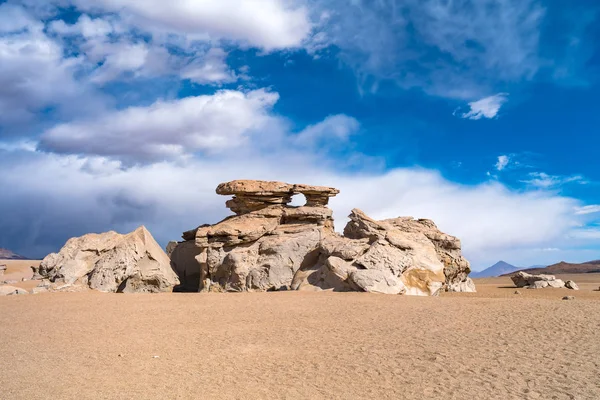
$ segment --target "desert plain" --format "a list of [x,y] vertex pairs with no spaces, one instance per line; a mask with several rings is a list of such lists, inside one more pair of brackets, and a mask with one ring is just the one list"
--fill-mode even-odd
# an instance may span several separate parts
[[[600,274],[578,274],[558,277],[575,280],[582,290],[555,289],[517,290],[508,277],[475,280],[478,293],[444,293],[438,297],[420,297],[364,293],[288,292],[221,294],[215,293],[110,294],[91,291],[82,293],[50,293],[0,297],[0,399],[294,399],[298,398],[469,399],[600,399]],[[17,286],[30,290],[38,283],[30,280],[32,261],[1,261],[9,267],[2,279],[18,280]],[[575,300],[561,300],[566,295],[575,296]]]

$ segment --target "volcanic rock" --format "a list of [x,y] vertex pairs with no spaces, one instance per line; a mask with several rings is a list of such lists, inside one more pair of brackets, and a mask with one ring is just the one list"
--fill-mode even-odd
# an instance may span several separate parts
[[[332,212],[327,206],[329,199],[340,192],[335,188],[278,182],[241,180],[220,184],[217,189],[218,194],[235,196],[225,203],[235,214],[214,225],[203,225],[182,234],[184,241],[168,246],[172,267],[180,277],[182,291],[237,291],[302,290],[365,291],[383,293],[422,295],[437,295],[442,288],[454,291],[475,291],[474,285],[468,276],[469,264],[461,255],[460,240],[439,231],[431,220],[418,220],[408,217],[378,221],[373,220],[357,209],[353,210],[343,236],[334,231]],[[300,193],[306,197],[306,204],[299,207],[289,206],[292,196]]]
[[88,234],[80,237],[69,239],[59,253],[52,253],[43,259],[38,269],[33,272],[53,283],[52,290],[76,291],[81,286],[105,292],[160,292],[171,291],[173,287],[179,283],[177,276],[170,266],[169,258],[156,242],[148,230],[143,226],[124,236],[113,231],[99,234]]

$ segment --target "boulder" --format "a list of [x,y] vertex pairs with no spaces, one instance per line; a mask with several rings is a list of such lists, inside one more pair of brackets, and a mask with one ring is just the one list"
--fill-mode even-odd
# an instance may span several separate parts
[[565,282],[565,287],[569,289],[575,290],[579,290],[579,288],[577,284],[573,281],[571,280],[569,280]]
[[575,297],[573,296],[565,296],[561,299],[564,300],[575,300]]
[[[534,285],[537,286],[533,288],[549,287],[553,287],[557,288],[564,287],[564,282],[553,275],[548,275],[542,274],[538,275],[534,275],[521,271],[519,271],[511,276],[511,279],[516,287],[526,287]],[[545,282],[545,284],[536,284],[534,282]]]
[[549,286],[549,285],[548,281],[540,280],[539,281],[535,281],[533,282],[528,286],[526,286],[526,288],[531,289],[539,289],[544,288]]
[[547,281],[549,287],[556,288],[564,288],[565,286],[565,282],[559,279],[556,279],[554,280]]
[[17,287],[11,286],[6,286],[0,286],[0,296],[19,295],[25,295],[29,293],[25,290]]
[[[322,290],[345,291],[363,291],[383,293],[418,295],[437,295],[441,290],[458,291],[475,291],[475,286],[468,276],[469,264],[461,255],[460,240],[440,232],[432,221],[404,217],[376,222],[358,209],[353,210],[343,236],[335,232],[332,212],[327,206],[329,199],[339,193],[336,188],[267,181],[238,180],[221,184],[217,188],[217,194],[234,196],[225,203],[235,214],[214,225],[201,225],[197,228],[182,233],[183,242],[171,242],[167,248],[173,270],[177,272],[184,290],[217,291]],[[290,206],[292,196],[300,193],[306,197],[306,204],[298,207]]]
[[34,269],[35,273],[55,284],[54,289],[71,291],[76,290],[71,286],[81,286],[105,292],[161,292],[172,291],[173,287],[179,283],[178,277],[171,268],[169,258],[156,242],[148,230],[143,226],[130,233],[124,235],[112,231],[99,234],[88,234],[80,237],[69,239],[59,253],[52,253],[43,259],[38,269]]

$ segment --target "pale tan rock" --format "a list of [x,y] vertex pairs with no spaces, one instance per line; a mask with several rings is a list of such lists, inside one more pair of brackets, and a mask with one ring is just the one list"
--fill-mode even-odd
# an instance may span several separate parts
[[[326,187],[290,184],[279,182],[242,180],[223,183],[217,189],[217,193],[236,196],[226,203],[237,215],[228,217],[215,225],[203,225],[182,234],[186,242],[168,245],[172,264],[183,282],[188,270],[199,271],[199,291],[305,290],[366,291],[385,293],[419,295],[437,295],[443,289],[458,291],[475,291],[474,283],[468,278],[469,265],[460,252],[460,240],[439,231],[430,220],[415,220],[409,217],[375,221],[357,209],[353,210],[343,236],[334,232],[332,213],[326,206],[329,198],[339,193],[337,189]],[[292,194],[303,193],[307,200],[306,205],[298,207],[288,206]]]
[[526,286],[526,288],[531,289],[541,289],[549,286],[549,285],[548,281],[543,280],[539,280],[531,283],[530,285]]
[[554,280],[547,281],[549,287],[558,288],[564,288],[565,286],[565,282],[559,279],[556,279]]
[[579,290],[579,288],[578,286],[575,282],[571,280],[567,280],[565,283],[565,287],[569,289],[575,290]]
[[5,285],[1,285],[3,286],[0,286],[0,296],[21,295],[25,295],[29,293],[25,290],[17,287]]
[[355,270],[350,275],[350,279],[360,288],[366,292],[389,294],[400,294],[405,292],[406,288],[402,281],[392,273],[390,271],[382,270]]
[[447,290],[449,292],[476,292],[476,288],[474,283],[471,278],[467,277],[465,281],[463,281],[456,283],[452,283],[448,285]]
[[[521,271],[519,271],[511,276],[511,279],[517,287],[525,287],[535,285],[535,288],[549,287],[553,287],[560,288],[565,286],[564,282],[553,275],[548,275],[542,274],[538,275],[534,275]],[[545,284],[534,284],[537,282],[546,282]]]
[[68,285],[82,285],[97,290],[107,292],[158,292],[171,291],[174,286],[179,283],[177,276],[170,266],[170,260],[145,227],[141,227],[130,233],[123,235],[112,231],[100,234],[89,234],[76,238],[70,239],[58,253],[52,253],[42,260],[38,271],[41,276],[55,283],[62,283]]

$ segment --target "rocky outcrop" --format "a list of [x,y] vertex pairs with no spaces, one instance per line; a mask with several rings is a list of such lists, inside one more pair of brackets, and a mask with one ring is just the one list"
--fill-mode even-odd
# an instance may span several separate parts
[[[179,276],[184,290],[219,291],[315,290],[360,291],[395,294],[435,295],[445,288],[452,291],[475,291],[474,285],[468,276],[469,264],[462,256],[458,239],[440,232],[431,220],[415,220],[409,217],[375,221],[357,209],[353,210],[343,236],[334,231],[332,212],[327,206],[329,199],[340,192],[335,188],[262,181],[241,180],[224,183],[217,187],[217,194],[234,196],[225,203],[235,214],[214,225],[202,225],[197,228],[183,233],[183,242],[168,245],[172,266]],[[306,197],[306,204],[299,207],[289,206],[292,196],[300,193]]]
[[577,290],[578,288],[574,281],[567,281],[568,284],[552,275],[541,274],[539,275],[535,275],[520,271],[511,276],[511,279],[516,286],[520,288],[523,287],[530,289],[539,289],[548,287],[557,288],[567,288]]
[[74,286],[82,286],[105,292],[160,292],[171,291],[173,287],[179,283],[178,277],[171,268],[169,258],[153,238],[146,228],[142,226],[129,234],[123,235],[112,231],[99,234],[88,234],[80,237],[69,239],[59,253],[52,253],[42,260],[38,269],[33,273],[54,283],[55,290],[65,289],[74,290]]

